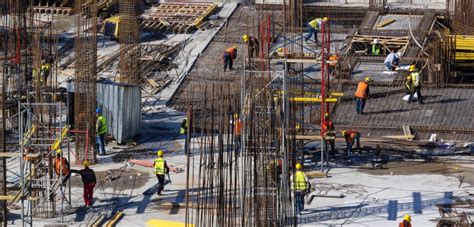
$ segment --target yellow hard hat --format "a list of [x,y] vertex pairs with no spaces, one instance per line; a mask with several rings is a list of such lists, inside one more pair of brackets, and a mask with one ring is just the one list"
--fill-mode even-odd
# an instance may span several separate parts
[[89,167],[90,165],[89,161],[87,160],[86,159],[83,163],[84,168],[85,167]]
[[284,49],[281,47],[277,49],[277,52],[283,52]]
[[340,132],[342,133],[340,134],[344,135],[348,132],[345,130],[344,130]]
[[328,17],[324,17],[323,20],[325,22],[326,22],[330,19]]
[[327,112],[325,112],[324,116],[327,117],[329,117],[329,113]]
[[235,49],[237,49],[237,46],[235,45],[232,47]]
[[406,221],[411,222],[411,216],[408,214],[407,213],[404,217],[405,222]]
[[296,168],[298,170],[302,169],[302,165],[300,163],[296,163],[295,169]]
[[406,79],[409,80],[411,80],[412,79],[411,75],[408,75]]
[[234,113],[234,117],[235,119],[239,118],[239,114],[238,113]]
[[56,152],[59,156],[62,152],[62,150],[61,149],[57,149]]
[[370,82],[371,80],[371,78],[369,77],[365,77],[365,79],[363,79],[367,82]]
[[247,42],[249,39],[249,37],[246,33],[245,36],[244,34],[242,38],[244,42]]
[[163,150],[159,150],[157,153],[158,158],[159,157],[163,157],[164,153]]
[[417,70],[416,65],[411,65],[409,69],[410,72],[416,71]]

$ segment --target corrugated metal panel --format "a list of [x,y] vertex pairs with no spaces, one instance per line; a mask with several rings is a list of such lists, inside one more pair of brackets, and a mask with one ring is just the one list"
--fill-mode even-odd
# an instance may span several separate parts
[[103,113],[107,120],[109,132],[117,141],[118,143],[122,143],[132,138],[139,133],[141,122],[141,91],[139,86],[125,85],[120,84],[109,81],[101,81],[97,83],[97,99],[98,107],[102,109]]

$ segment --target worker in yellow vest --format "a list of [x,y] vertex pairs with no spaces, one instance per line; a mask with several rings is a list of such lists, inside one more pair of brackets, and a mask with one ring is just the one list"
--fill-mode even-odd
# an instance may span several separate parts
[[167,164],[166,160],[163,159],[164,152],[161,150],[160,149],[157,153],[158,159],[157,157],[154,161],[154,172],[158,180],[158,187],[157,194],[160,195],[161,195],[161,193],[164,189],[165,174],[168,174],[169,172],[169,168]]
[[410,96],[408,100],[408,103],[412,102],[414,94],[416,93],[417,97],[417,101],[421,104],[424,104],[422,95],[421,94],[421,74],[418,70],[415,65],[411,65],[409,70],[412,82],[412,86],[410,90],[411,90]]
[[96,131],[97,149],[99,153],[99,155],[104,155],[106,154],[105,147],[105,137],[108,131],[107,122],[105,117],[103,116],[102,115],[102,110],[99,108],[97,108],[96,111],[96,115],[97,119],[96,124]]
[[310,186],[309,180],[308,179],[306,175],[302,170],[302,165],[298,162],[295,167],[296,169],[295,173],[290,178],[291,186],[293,190],[294,194],[295,212],[296,214],[300,215],[302,210],[304,210],[304,200],[305,194],[309,192]]
[[357,100],[356,104],[356,108],[357,114],[363,115],[363,112],[365,107],[366,101],[369,96],[369,82],[371,81],[371,77],[367,77],[363,80],[365,81],[360,81],[357,86],[356,93],[355,91],[355,96]]
[[307,24],[307,33],[304,38],[306,42],[314,35],[315,39],[315,43],[319,43],[317,35],[319,32],[322,26],[322,24],[328,22],[328,17],[323,17],[325,18],[318,18],[314,19]]

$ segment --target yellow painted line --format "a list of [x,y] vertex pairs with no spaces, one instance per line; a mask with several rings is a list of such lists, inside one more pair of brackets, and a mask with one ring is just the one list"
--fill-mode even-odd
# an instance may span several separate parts
[[[290,98],[290,101],[299,102],[316,102],[321,103],[322,101],[322,99],[320,98],[314,98],[298,97],[293,97],[295,98]],[[337,101],[337,99],[335,98],[325,98],[325,102],[330,103],[336,103]]]
[[[181,227],[185,227],[186,225],[185,223],[169,221],[155,219],[151,219],[146,223],[146,227]],[[190,227],[194,227],[194,224],[189,224],[186,226]]]

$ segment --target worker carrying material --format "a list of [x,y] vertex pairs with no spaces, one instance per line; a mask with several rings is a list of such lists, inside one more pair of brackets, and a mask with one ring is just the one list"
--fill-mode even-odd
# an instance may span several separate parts
[[392,49],[390,53],[390,55],[389,53],[384,61],[385,67],[386,65],[387,70],[391,71],[395,71],[395,69],[399,66],[400,56],[401,53],[399,52],[395,53]]
[[417,101],[421,104],[424,104],[422,95],[421,94],[421,74],[418,70],[416,66],[417,65],[411,65],[409,70],[410,72],[411,79],[410,96],[408,100],[408,103],[414,101],[413,97],[415,93],[417,97]]
[[82,181],[84,185],[83,190],[83,197],[85,204],[86,207],[91,207],[93,202],[93,195],[94,189],[96,182],[96,177],[95,172],[91,169],[89,167],[90,164],[88,160],[85,160],[83,163],[84,169],[79,170],[79,171],[75,170],[71,170],[71,172],[80,174]]
[[304,172],[302,170],[302,165],[298,162],[295,167],[296,170],[294,174],[290,178],[291,186],[293,190],[294,194],[295,208],[295,213],[299,215],[301,215],[301,211],[305,210],[304,209],[304,198],[306,193],[309,193],[310,187],[310,183],[308,178]]
[[361,134],[359,131],[353,130],[345,130],[341,132],[344,137],[346,142],[348,155],[349,155],[352,153],[352,149],[355,142],[356,143],[356,147],[359,151],[360,147],[360,138]]
[[160,195],[161,195],[161,193],[164,189],[165,174],[169,174],[169,168],[165,159],[163,159],[164,153],[161,149],[157,153],[158,159],[157,157],[154,161],[154,173],[156,176],[158,180],[158,187],[157,194]]
[[403,221],[399,223],[399,227],[412,227],[411,222],[411,216],[407,214],[404,216],[404,220]]
[[105,145],[105,138],[108,131],[107,123],[106,119],[102,114],[102,110],[99,108],[97,108],[95,112],[96,112],[96,118],[97,116],[96,125],[96,136],[97,144],[96,142],[98,153],[99,151],[99,155],[104,155],[106,154]]
[[245,43],[247,44],[248,50],[248,54],[249,58],[257,57],[259,53],[259,41],[255,37],[245,34],[242,38]]
[[372,43],[371,54],[374,55],[380,55],[382,51],[383,46],[382,46],[377,38],[375,39],[374,39]]
[[54,167],[56,175],[61,176],[63,177],[62,181],[61,181],[64,186],[65,184],[70,177],[70,165],[66,158],[65,158],[61,156],[62,152],[61,149],[59,149],[55,152],[57,153],[55,158],[54,161]]
[[356,110],[357,114],[363,115],[364,113],[364,109],[366,104],[366,100],[368,99],[370,93],[369,90],[369,82],[371,82],[371,78],[369,77],[365,77],[364,81],[360,81],[357,86],[355,93],[356,101]]
[[[329,144],[331,148],[330,153],[331,156],[334,156],[335,150],[335,135],[334,126],[332,121],[329,116],[329,113],[325,113],[325,119],[322,124],[322,129],[323,135],[324,140],[325,150],[328,150]],[[333,138],[328,138],[328,137],[332,137]]]
[[224,62],[224,73],[226,70],[228,65],[230,70],[233,70],[233,62],[237,57],[237,47],[235,46],[231,47],[230,47],[225,50],[223,58]]
[[328,17],[323,17],[325,18],[318,18],[314,19],[307,24],[307,33],[305,37],[304,36],[306,43],[314,34],[315,39],[315,43],[319,43],[317,35],[319,32],[321,28],[323,23],[325,23],[329,21]]

